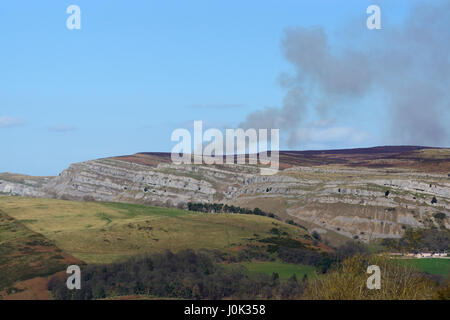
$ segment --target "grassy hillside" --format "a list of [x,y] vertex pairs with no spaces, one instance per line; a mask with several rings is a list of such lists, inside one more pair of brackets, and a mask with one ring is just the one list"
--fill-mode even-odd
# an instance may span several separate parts
[[12,286],[16,281],[30,279],[39,276],[46,276],[65,269],[68,265],[80,262],[62,251],[50,240],[24,226],[24,224],[9,216],[0,209],[0,291],[6,290],[7,294],[16,291]]
[[152,207],[132,204],[85,202],[75,202],[59,200],[12,197],[0,197],[0,210],[17,220],[31,230],[41,234],[52,241],[62,250],[87,263],[107,263],[123,259],[140,253],[159,252],[168,249],[176,252],[182,249],[224,249],[245,246],[258,240],[271,236],[270,230],[275,227],[293,238],[302,238],[305,233],[302,229],[265,217],[249,215],[195,213],[182,210]]

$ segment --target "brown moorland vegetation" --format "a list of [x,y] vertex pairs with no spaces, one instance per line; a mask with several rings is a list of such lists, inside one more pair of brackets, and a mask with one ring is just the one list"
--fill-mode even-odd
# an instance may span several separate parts
[[[290,151],[279,151],[280,169],[284,169],[296,166],[343,165],[341,166],[356,167],[379,168],[401,168],[408,169],[420,172],[441,173],[450,173],[450,149],[440,148],[434,148],[418,146],[381,146],[383,147],[330,150]],[[132,155],[121,156],[112,158],[120,160],[154,167],[159,163],[167,163],[171,162],[171,153],[145,152]]]

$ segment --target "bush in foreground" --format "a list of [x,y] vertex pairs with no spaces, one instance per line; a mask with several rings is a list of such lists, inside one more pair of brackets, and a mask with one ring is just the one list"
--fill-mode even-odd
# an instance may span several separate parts
[[[358,255],[349,258],[322,277],[309,281],[304,291],[303,298],[307,299],[336,300],[412,300],[431,299],[435,298],[434,290],[435,286],[431,280],[427,278],[424,274],[414,270],[407,266],[401,265],[396,263],[390,259],[379,256]],[[368,290],[366,282],[369,276],[366,272],[368,265],[376,265],[380,267],[381,273],[381,289]]]

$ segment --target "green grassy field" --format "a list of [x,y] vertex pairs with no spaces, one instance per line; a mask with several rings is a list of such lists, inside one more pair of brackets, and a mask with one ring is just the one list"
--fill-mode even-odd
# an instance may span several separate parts
[[107,263],[128,258],[136,254],[158,252],[168,249],[175,252],[182,249],[217,249],[221,250],[246,245],[271,235],[270,230],[275,227],[295,238],[303,237],[306,232],[301,229],[270,218],[251,215],[197,213],[181,210],[119,203],[78,202],[48,199],[41,199],[14,197],[0,197],[0,210],[19,221],[29,229],[40,234],[54,242],[58,248],[87,263]]
[[275,272],[279,275],[281,281],[287,281],[294,273],[299,281],[304,277],[305,273],[308,278],[314,277],[316,269],[314,266],[307,265],[303,265],[291,264],[280,262],[275,261],[273,262],[253,262],[243,263],[242,265],[248,269],[250,275],[259,273],[263,273],[271,275]]
[[430,274],[436,274],[446,276],[448,277],[450,274],[450,259],[429,259],[425,258],[423,259],[398,259],[399,263],[401,263]]

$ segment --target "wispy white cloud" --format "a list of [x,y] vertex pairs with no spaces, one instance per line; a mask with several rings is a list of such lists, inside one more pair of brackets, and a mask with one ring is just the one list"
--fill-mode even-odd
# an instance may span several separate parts
[[51,126],[50,125],[49,130],[53,132],[58,132],[62,133],[66,132],[75,131],[77,128],[74,126],[73,125],[59,124],[60,125]]
[[0,128],[6,128],[18,126],[23,124],[23,120],[19,118],[15,117],[5,116],[0,116]]

